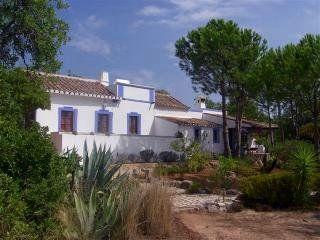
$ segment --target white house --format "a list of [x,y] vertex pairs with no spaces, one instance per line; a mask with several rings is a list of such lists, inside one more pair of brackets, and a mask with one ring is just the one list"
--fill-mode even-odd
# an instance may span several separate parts
[[[117,79],[111,84],[107,72],[102,72],[100,80],[51,74],[46,76],[45,86],[51,97],[51,108],[47,110],[36,110],[36,121],[43,126],[47,126],[57,149],[60,153],[75,146],[79,153],[82,153],[84,141],[86,140],[89,148],[95,140],[97,146],[101,144],[111,148],[114,153],[131,153],[136,154],[145,149],[152,149],[157,153],[170,150],[170,144],[176,137],[179,132],[189,139],[197,139],[205,135],[204,147],[209,151],[217,153],[223,153],[222,130],[222,120],[220,111],[206,109],[204,99],[198,98],[194,109],[187,106],[175,98],[162,91],[157,91],[151,86],[136,85],[128,80]],[[230,128],[234,128],[231,123],[235,121],[230,118]],[[253,127],[249,122],[247,127]]]

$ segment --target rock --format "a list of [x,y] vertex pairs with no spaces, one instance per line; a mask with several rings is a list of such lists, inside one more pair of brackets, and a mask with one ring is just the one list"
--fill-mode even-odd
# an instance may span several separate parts
[[186,180],[182,180],[184,181],[181,181],[179,188],[186,189],[187,189],[192,185],[192,181]]
[[243,206],[240,201],[233,201],[232,203],[226,206],[226,211],[230,213],[234,212],[238,212],[242,211],[243,207]]
[[227,190],[226,191],[226,195],[238,195],[240,192],[238,190],[234,189],[229,189]]

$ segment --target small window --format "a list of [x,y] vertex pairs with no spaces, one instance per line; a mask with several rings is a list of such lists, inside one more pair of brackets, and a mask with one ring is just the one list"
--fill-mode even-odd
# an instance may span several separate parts
[[129,133],[132,134],[138,134],[138,125],[139,117],[137,116],[129,116]]
[[215,128],[214,130],[213,128],[213,143],[220,143],[220,133],[219,128]]
[[102,133],[106,134],[110,133],[110,125],[109,127],[110,118],[109,114],[98,114],[97,118],[98,116],[97,122],[98,120],[97,127],[97,131],[98,133]]
[[72,132],[74,129],[74,125],[73,121],[74,117],[74,112],[72,111],[61,110],[60,128],[60,131],[67,132]]
[[194,140],[199,142],[201,139],[201,129],[199,128],[195,128],[194,131]]

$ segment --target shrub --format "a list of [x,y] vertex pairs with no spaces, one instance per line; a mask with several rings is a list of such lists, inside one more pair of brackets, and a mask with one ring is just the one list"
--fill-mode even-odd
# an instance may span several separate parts
[[161,165],[161,164],[154,168],[154,173],[156,176],[160,176],[176,174],[180,174],[187,173],[189,171],[188,167],[184,164],[178,164],[170,166]]
[[297,185],[294,175],[288,172],[277,172],[279,173],[267,174],[263,174],[246,178],[240,181],[240,190],[242,191],[243,195],[244,204],[248,206],[254,206],[257,204],[265,204],[277,208],[284,208],[289,207],[294,205],[294,198]]
[[192,194],[199,193],[199,191],[201,187],[201,185],[197,182],[192,182],[192,183],[188,189],[187,190],[188,193]]
[[297,205],[306,205],[310,198],[311,178],[315,171],[316,167],[316,155],[312,147],[306,144],[299,144],[296,151],[290,155],[289,169],[294,173],[295,178],[297,182],[297,188],[295,194],[295,201]]
[[179,155],[176,153],[172,151],[164,151],[160,153],[159,152],[158,159],[159,157],[160,161],[165,162],[174,162],[179,160]]
[[18,187],[19,192],[25,205],[24,215],[26,224],[33,228],[39,238],[44,238],[46,232],[56,228],[57,224],[54,217],[57,207],[64,198],[67,192],[66,165],[64,158],[60,157],[52,145],[50,137],[47,133],[45,128],[41,128],[35,125],[27,129],[20,128],[12,123],[0,121],[0,149],[1,155],[0,168],[0,172],[4,173],[11,178]]
[[14,182],[12,178],[9,177],[5,174],[0,174],[0,239],[13,239],[28,230],[28,226],[25,220],[25,216],[26,204],[22,201],[20,192],[18,184]]
[[297,140],[288,140],[283,143],[279,143],[275,144],[275,146],[270,148],[271,157],[276,159],[278,163],[279,166],[282,167],[286,165],[290,159],[291,154],[296,151],[298,146],[302,144],[312,146],[312,145],[306,142],[301,141]]
[[151,162],[151,161],[154,156],[154,151],[151,149],[145,149],[147,150],[140,151],[140,158],[141,158],[143,162]]

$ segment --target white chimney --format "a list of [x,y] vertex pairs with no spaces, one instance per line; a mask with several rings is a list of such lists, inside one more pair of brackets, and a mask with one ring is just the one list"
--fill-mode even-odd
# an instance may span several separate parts
[[200,97],[199,95],[196,99],[196,106],[201,109],[206,109],[206,97],[200,95]]
[[105,86],[109,86],[109,76],[108,72],[104,71],[102,71],[100,77],[100,83]]

